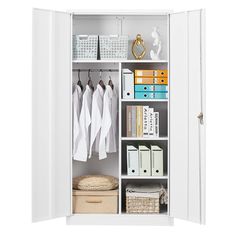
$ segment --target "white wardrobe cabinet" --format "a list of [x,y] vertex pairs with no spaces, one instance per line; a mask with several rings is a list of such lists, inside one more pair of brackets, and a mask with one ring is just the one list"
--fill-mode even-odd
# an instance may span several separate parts
[[[204,10],[200,10],[176,13],[170,12],[61,12],[33,9],[33,79],[32,94],[33,98],[32,163],[32,217],[34,222],[65,216],[68,224],[136,224],[159,225],[172,225],[176,217],[184,220],[205,224],[205,21]],[[72,91],[73,85],[78,79],[77,69],[85,70],[89,69],[104,70],[103,77],[105,81],[112,74],[112,80],[118,95],[118,151],[112,154],[106,159],[100,161],[96,158],[92,158],[86,162],[74,161],[72,157]],[[74,214],[72,207],[72,177],[92,173],[113,175],[119,179],[118,214]],[[129,35],[129,41],[128,60],[72,60],[72,38],[73,34],[88,35]],[[122,98],[122,86],[121,71],[125,68],[133,71],[137,69],[168,69],[168,99],[139,100]],[[127,183],[162,183],[168,189],[168,203],[160,214],[127,214],[125,210],[125,187]],[[163,148],[164,176],[128,176],[127,171],[127,161],[125,151],[127,145],[139,144],[140,142],[157,145]],[[160,112],[160,136],[156,138],[126,138],[125,115],[126,106],[133,105],[150,105]],[[153,27],[157,27],[161,37],[162,45],[161,60],[151,60],[149,53],[153,42],[151,35]],[[145,57],[141,60],[134,60],[131,51],[132,42],[138,33],[142,34],[147,50]],[[93,72],[92,79],[96,85],[99,80],[99,75]],[[80,73],[81,81],[87,83],[87,73]]]

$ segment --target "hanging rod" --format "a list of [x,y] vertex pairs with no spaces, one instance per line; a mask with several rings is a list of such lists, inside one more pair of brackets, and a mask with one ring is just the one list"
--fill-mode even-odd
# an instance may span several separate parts
[[117,69],[73,69],[73,72],[119,72],[119,70]]

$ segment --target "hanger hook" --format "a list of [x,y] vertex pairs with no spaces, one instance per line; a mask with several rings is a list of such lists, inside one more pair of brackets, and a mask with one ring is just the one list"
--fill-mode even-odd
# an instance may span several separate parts
[[78,69],[78,78],[80,82],[80,69]]
[[90,74],[90,68],[88,71],[88,78],[91,79]]
[[99,75],[101,81],[102,75],[102,70],[101,68],[99,72],[100,72]]
[[111,72],[112,72],[110,68],[109,70],[109,78],[111,81]]

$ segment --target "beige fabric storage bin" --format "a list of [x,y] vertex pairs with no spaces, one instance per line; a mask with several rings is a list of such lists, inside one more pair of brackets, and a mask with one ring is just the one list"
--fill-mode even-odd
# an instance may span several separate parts
[[102,191],[89,191],[73,190],[73,213],[113,213],[113,214],[118,212],[118,190]]

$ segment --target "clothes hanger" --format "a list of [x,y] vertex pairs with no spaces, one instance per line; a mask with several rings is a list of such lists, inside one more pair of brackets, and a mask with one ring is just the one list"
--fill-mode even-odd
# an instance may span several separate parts
[[105,90],[105,85],[102,79],[102,70],[100,70],[99,78],[100,77],[99,85]]
[[88,83],[87,83],[89,87],[93,90],[94,90],[94,87],[91,79],[90,72],[90,68],[88,71],[88,79],[89,77]]
[[80,79],[80,70],[78,70],[78,79],[79,79],[77,83],[77,84],[81,89],[83,92],[83,87],[82,83]]
[[109,80],[108,84],[112,89],[113,90],[114,89],[114,85],[112,81],[110,74],[109,76]]

